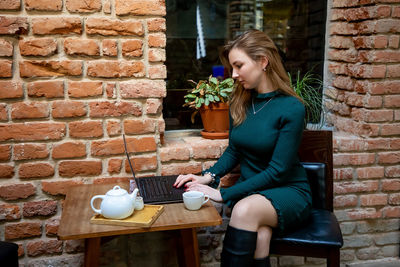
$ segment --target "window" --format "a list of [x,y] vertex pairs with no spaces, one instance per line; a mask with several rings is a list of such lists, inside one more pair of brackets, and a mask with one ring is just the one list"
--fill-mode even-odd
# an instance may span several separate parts
[[206,79],[217,70],[221,64],[219,60],[219,49],[228,41],[247,30],[253,28],[264,31],[273,39],[279,50],[287,71],[295,75],[298,71],[304,73],[310,70],[322,77],[323,73],[325,25],[326,17],[326,1],[314,0],[247,0],[239,1],[217,0],[166,0],[167,14],[166,18],[167,28],[166,64],[167,68],[167,96],[164,100],[163,114],[166,124],[166,130],[196,128],[202,128],[199,115],[193,125],[190,118],[193,111],[183,107],[184,100],[183,96],[192,87],[188,80],[195,80]]

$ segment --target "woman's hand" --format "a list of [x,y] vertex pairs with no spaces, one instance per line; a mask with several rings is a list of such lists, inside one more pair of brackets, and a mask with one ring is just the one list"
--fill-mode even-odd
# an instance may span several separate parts
[[207,184],[211,182],[212,178],[211,176],[207,174],[203,176],[196,175],[192,174],[189,174],[185,175],[179,175],[176,180],[173,186],[178,188],[182,186],[182,185],[186,183],[186,187],[188,187],[196,183],[203,184]]
[[211,199],[216,202],[223,202],[223,200],[220,191],[209,186],[202,184],[196,183],[192,183],[187,189],[186,191],[199,191],[204,193],[204,194],[209,196],[210,198]]

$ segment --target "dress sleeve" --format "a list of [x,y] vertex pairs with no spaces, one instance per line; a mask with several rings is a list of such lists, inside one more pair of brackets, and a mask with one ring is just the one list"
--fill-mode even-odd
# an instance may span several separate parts
[[206,172],[210,172],[214,174],[215,174],[215,181],[209,185],[214,188],[217,188],[220,182],[220,178],[231,171],[238,164],[240,160],[240,154],[232,142],[230,137],[231,137],[232,128],[233,122],[231,116],[229,116],[230,129],[229,130],[229,141],[228,146],[222,155],[219,159],[213,166],[208,169],[203,171],[202,174]]
[[304,122],[305,110],[303,105],[296,99],[296,103],[292,103],[289,110],[282,114],[280,125],[279,134],[271,159],[266,169],[244,181],[236,184],[228,188],[221,188],[220,191],[224,202],[229,205],[232,200],[240,199],[248,195],[248,193],[263,189],[274,187],[284,184],[286,181],[284,174],[290,170],[297,157],[298,150],[301,140],[302,133],[304,126]]

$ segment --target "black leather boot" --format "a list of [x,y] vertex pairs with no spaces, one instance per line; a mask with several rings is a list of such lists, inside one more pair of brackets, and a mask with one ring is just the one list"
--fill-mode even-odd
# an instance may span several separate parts
[[254,260],[254,254],[256,247],[257,236],[257,232],[254,232],[235,228],[228,225],[223,243],[223,249],[221,255],[221,267],[249,267],[253,266]]
[[257,267],[271,267],[270,262],[270,260],[269,256],[265,258],[255,259],[254,260],[254,265],[252,266]]

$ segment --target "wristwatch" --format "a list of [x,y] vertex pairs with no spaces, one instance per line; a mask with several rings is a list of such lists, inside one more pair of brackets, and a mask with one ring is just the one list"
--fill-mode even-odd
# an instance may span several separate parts
[[217,176],[213,173],[209,172],[205,172],[204,175],[208,174],[209,175],[210,175],[212,179],[210,183],[214,183],[215,181],[215,176]]

